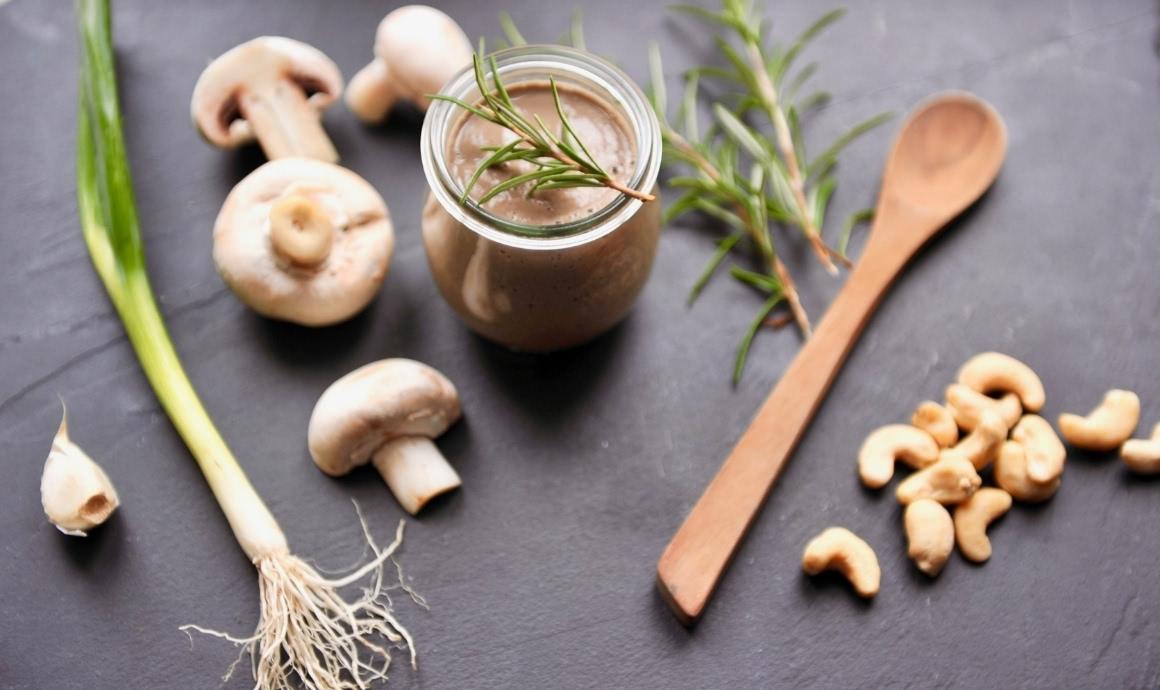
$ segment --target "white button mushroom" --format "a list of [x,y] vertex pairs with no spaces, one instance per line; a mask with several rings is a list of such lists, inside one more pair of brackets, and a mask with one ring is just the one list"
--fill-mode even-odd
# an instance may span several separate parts
[[288,158],[267,162],[242,180],[228,195],[215,223],[213,257],[224,280],[242,301],[262,315],[312,326],[328,325],[348,319],[366,306],[377,293],[386,275],[393,250],[394,234],[387,206],[375,189],[360,176],[337,165],[304,158]]
[[72,536],[87,536],[87,531],[105,522],[119,506],[119,498],[106,473],[78,446],[70,440],[67,427],[67,413],[64,413],[43,470],[41,485],[42,506],[47,517],[62,533]]
[[317,466],[330,476],[340,476],[370,461],[383,477],[399,502],[408,513],[416,514],[430,499],[461,486],[459,477],[432,442],[460,417],[458,394],[452,383],[443,375],[427,365],[408,359],[394,358],[370,363],[337,380],[320,397],[311,416],[308,432],[308,448]]
[[443,12],[425,5],[408,5],[390,12],[378,25],[374,47],[375,59],[351,78],[345,101],[354,113],[366,123],[382,122],[398,99],[408,101],[425,111],[429,104],[428,94],[435,94],[458,72],[472,63],[472,44],[456,22]]
[[269,159],[300,156],[332,162],[339,160],[336,151],[321,125],[321,112],[342,95],[343,81],[339,68],[324,53],[309,45],[289,38],[264,36],[239,45],[215,59],[202,74],[195,85],[191,103],[192,118],[199,132],[209,143],[222,148],[235,148],[256,139]]

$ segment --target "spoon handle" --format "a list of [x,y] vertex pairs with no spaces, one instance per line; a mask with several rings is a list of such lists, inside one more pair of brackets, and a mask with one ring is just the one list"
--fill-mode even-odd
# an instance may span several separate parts
[[690,624],[698,619],[731,558],[878,303],[912,252],[906,242],[890,241],[914,231],[917,219],[903,214],[891,213],[877,216],[866,250],[812,336],[807,340],[661,556],[657,569],[657,582],[662,596],[683,623]]

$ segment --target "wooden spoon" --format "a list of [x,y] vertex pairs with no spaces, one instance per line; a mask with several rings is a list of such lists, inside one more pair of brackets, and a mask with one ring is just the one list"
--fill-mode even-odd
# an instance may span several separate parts
[[731,558],[869,318],[892,281],[916,251],[950,221],[978,199],[997,176],[1006,152],[1006,129],[998,113],[983,100],[963,92],[945,92],[920,105],[906,120],[887,160],[873,226],[860,259],[814,333],[803,346],[661,556],[657,570],[659,591],[681,621],[689,625],[698,619]]

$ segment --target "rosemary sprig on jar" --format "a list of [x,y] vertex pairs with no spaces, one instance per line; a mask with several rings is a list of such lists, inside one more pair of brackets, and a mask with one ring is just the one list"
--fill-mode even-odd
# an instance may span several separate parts
[[[671,178],[668,184],[686,191],[666,210],[665,223],[687,212],[700,212],[724,222],[733,232],[720,241],[708,264],[693,286],[688,300],[692,303],[727,257],[747,239],[757,249],[764,271],[760,273],[732,266],[730,276],[764,294],[766,298],[739,344],[734,365],[733,382],[740,379],[752,340],[776,307],[784,301],[803,335],[810,336],[811,322],[801,304],[794,281],[776,249],[773,226],[797,227],[827,270],[836,274],[836,264],[850,265],[844,250],[853,224],[867,220],[871,214],[859,210],[845,225],[836,250],[821,238],[825,215],[837,183],[833,174],[839,152],[852,141],[886,121],[890,114],[880,114],[854,126],[813,159],[807,158],[799,113],[828,101],[828,95],[819,91],[797,102],[797,92],[816,71],[816,63],[807,64],[787,80],[797,57],[810,40],[843,15],[844,9],[827,13],[806,29],[789,47],[766,46],[766,20],[750,0],[723,0],[720,12],[684,5],[678,9],[728,29],[728,35],[717,35],[716,43],[729,68],[701,67],[688,71],[678,116],[679,128],[669,121],[659,48],[651,47],[652,102],[660,120],[667,164],[688,167],[690,174]],[[703,77],[725,82],[736,90],[724,101],[711,104],[715,123],[702,135],[697,116],[699,80]],[[758,112],[760,126],[751,123],[752,112]]]
[[[494,57],[485,58],[480,52],[473,55],[473,69],[480,100],[475,104],[447,95],[432,95],[431,98],[450,102],[478,117],[510,131],[516,138],[503,146],[484,148],[490,154],[482,161],[464,186],[460,203],[466,203],[482,175],[490,168],[516,163],[528,164],[532,170],[514,175],[496,184],[479,196],[476,202],[481,206],[502,193],[528,184],[527,195],[531,196],[540,191],[579,187],[606,187],[642,201],[653,201],[654,195],[633,189],[612,177],[598,163],[578,136],[565,111],[555,79],[548,78],[555,110],[560,122],[560,132],[553,131],[537,113],[529,117],[516,106],[502,80]],[[485,73],[484,62],[491,77]]]

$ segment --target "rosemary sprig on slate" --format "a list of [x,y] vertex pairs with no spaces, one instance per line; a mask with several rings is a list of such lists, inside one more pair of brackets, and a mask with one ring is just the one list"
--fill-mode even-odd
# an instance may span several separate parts
[[[739,381],[753,338],[775,308],[784,300],[802,333],[808,336],[812,330],[789,271],[777,253],[771,224],[798,228],[826,269],[836,273],[836,264],[850,265],[844,252],[850,229],[845,229],[835,250],[821,238],[825,214],[837,184],[833,174],[839,152],[852,141],[889,118],[885,113],[859,123],[812,160],[807,158],[800,123],[800,113],[828,100],[828,94],[817,92],[797,101],[797,93],[818,68],[814,62],[789,75],[804,45],[845,13],[839,9],[826,14],[800,34],[787,48],[766,44],[767,22],[750,0],[723,0],[719,12],[684,5],[676,8],[727,29],[727,34],[716,36],[716,43],[729,68],[701,67],[688,71],[676,125],[669,121],[660,52],[654,45],[651,51],[652,97],[664,138],[666,164],[686,167],[691,173],[669,179],[669,185],[685,191],[666,211],[665,222],[688,212],[700,212],[719,220],[731,229],[692,288],[689,299],[692,303],[725,259],[746,240],[759,252],[764,274],[733,267],[730,276],[764,294],[765,299],[737,349],[733,381]],[[712,103],[714,122],[703,134],[698,121],[698,92],[701,78],[723,82],[735,90],[727,101]],[[846,228],[867,219],[867,211],[858,211]]]
[[[442,95],[432,95],[434,99],[448,101],[487,121],[509,130],[517,137],[508,144],[484,149],[490,154],[480,164],[464,186],[460,203],[465,203],[484,172],[491,168],[517,162],[530,165],[530,170],[512,176],[498,183],[479,196],[477,203],[483,205],[500,194],[527,184],[529,197],[539,191],[577,187],[607,187],[642,201],[653,201],[654,195],[633,189],[613,178],[602,168],[576,134],[562,104],[559,88],[554,78],[549,78],[556,113],[560,121],[560,132],[554,132],[537,114],[529,118],[516,106],[502,80],[494,57],[484,58],[481,52],[473,56],[475,78],[481,101],[473,105],[461,99]],[[485,73],[485,61],[490,77]]]

